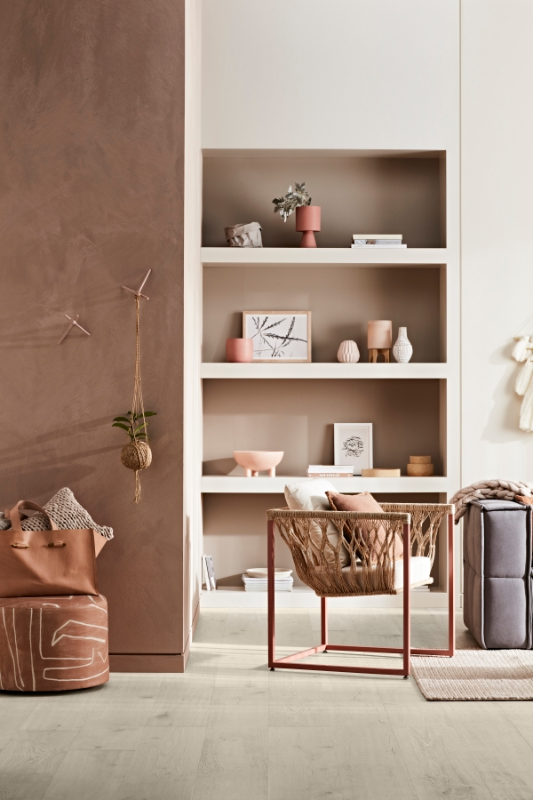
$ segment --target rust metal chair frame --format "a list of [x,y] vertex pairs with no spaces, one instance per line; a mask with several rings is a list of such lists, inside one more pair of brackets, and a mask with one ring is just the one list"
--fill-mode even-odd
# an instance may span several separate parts
[[[276,659],[275,648],[275,519],[268,518],[267,540],[268,544],[268,665],[271,670],[280,669],[291,669],[399,676],[408,678],[410,674],[410,655],[422,655],[444,657],[452,657],[455,652],[455,622],[454,529],[453,506],[447,513],[447,572],[448,604],[448,648],[441,649],[411,648],[411,592],[403,590],[403,642],[401,648],[338,645],[330,644],[328,640],[328,628],[327,597],[320,597],[321,617],[321,641],[319,645]],[[402,654],[402,668],[369,667],[303,663],[298,662],[306,657],[330,651],[376,654]],[[403,587],[410,587],[410,558],[403,558]],[[406,520],[403,524],[403,541],[411,542],[411,526],[410,515],[406,514]]]

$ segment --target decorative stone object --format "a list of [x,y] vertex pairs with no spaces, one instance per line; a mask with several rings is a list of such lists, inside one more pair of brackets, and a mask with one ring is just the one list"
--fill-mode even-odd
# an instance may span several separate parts
[[226,340],[226,357],[228,362],[237,363],[247,363],[252,362],[254,349],[253,344],[253,340],[250,338],[230,338]]
[[399,363],[408,363],[413,355],[413,348],[407,336],[407,327],[400,327],[397,340],[393,348],[393,353],[395,360]]
[[345,340],[340,345],[337,354],[338,361],[342,363],[357,363],[360,358],[360,353],[356,342],[352,340]]
[[245,477],[258,477],[259,471],[268,471],[270,477],[275,477],[276,473],[275,468],[283,458],[284,451],[234,451],[233,455],[237,463],[245,469]]
[[407,466],[407,475],[413,477],[428,477],[434,475],[434,466],[432,462],[431,456],[410,456],[410,460]]
[[261,227],[258,222],[253,222],[246,224],[238,224],[224,228],[227,242],[230,247],[262,247]]

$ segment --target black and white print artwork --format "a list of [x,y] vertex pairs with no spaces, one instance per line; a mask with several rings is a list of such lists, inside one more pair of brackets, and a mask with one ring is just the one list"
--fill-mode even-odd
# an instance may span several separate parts
[[298,362],[305,362],[310,361],[310,312],[244,312],[243,319],[243,337],[252,339],[254,343],[253,361]]
[[362,469],[372,468],[373,464],[372,447],[372,423],[334,423],[334,451],[335,465],[342,466],[348,465],[354,468],[353,475],[361,475]]

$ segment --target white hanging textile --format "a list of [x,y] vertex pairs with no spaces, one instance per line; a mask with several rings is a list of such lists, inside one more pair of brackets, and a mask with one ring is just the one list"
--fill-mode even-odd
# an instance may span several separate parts
[[512,356],[518,363],[525,363],[517,377],[515,384],[515,390],[518,395],[523,397],[519,421],[519,429],[528,432],[533,432],[533,336],[522,336],[517,339],[512,352]]

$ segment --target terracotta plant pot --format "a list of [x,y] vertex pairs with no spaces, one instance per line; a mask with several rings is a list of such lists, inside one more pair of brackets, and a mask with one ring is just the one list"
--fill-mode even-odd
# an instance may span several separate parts
[[248,338],[231,338],[226,340],[226,357],[228,362],[243,363],[247,363],[252,362],[254,348],[252,339]]
[[275,467],[279,464],[283,457],[284,451],[234,451],[233,455],[237,463],[244,468],[246,477],[257,477],[259,471],[268,471],[270,477],[275,477]]
[[311,206],[301,206],[296,209],[296,230],[304,233],[299,247],[317,248],[314,232],[321,230],[321,207],[309,205]]

